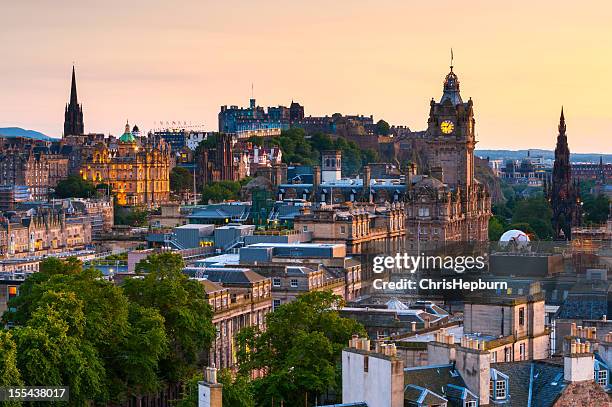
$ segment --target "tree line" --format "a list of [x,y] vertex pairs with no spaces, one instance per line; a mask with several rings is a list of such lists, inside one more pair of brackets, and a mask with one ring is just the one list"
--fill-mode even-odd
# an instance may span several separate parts
[[[207,355],[216,334],[212,319],[213,315],[202,284],[189,278],[182,272],[184,265],[180,255],[163,253],[150,256],[136,265],[137,278],[127,278],[119,286],[104,279],[98,269],[86,268],[75,257],[64,260],[51,257],[40,262],[40,271],[32,275],[20,286],[19,295],[9,301],[9,310],[1,317],[5,328],[0,329],[0,386],[70,386],[69,405],[121,405],[132,399],[157,394],[169,386],[182,387],[181,394],[171,404],[181,407],[197,406],[197,382],[202,379],[202,367],[208,363]],[[327,393],[340,396],[340,352],[354,333],[365,334],[363,327],[354,321],[340,317],[337,311],[344,301],[330,292],[312,292],[300,296],[296,301],[280,306],[266,317],[267,330],[261,331],[253,327],[243,329],[236,340],[238,365],[236,371],[222,370],[218,377],[223,386],[223,407],[243,407],[266,406],[283,401],[284,405],[312,405]],[[256,370],[267,374],[252,381],[250,373]]]

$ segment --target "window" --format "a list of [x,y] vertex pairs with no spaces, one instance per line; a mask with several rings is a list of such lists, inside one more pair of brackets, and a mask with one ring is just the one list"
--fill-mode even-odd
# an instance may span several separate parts
[[491,363],[497,363],[497,353],[498,352],[494,351],[490,353],[491,361]]
[[503,380],[499,380],[495,382],[495,398],[498,399],[505,399],[506,397],[506,390],[507,390],[506,386],[506,382]]
[[346,232],[346,228],[345,226],[341,226],[340,228],[340,232],[341,234],[345,234]]
[[477,401],[473,400],[469,400],[471,401],[466,401],[465,406],[466,407],[477,407]]
[[519,350],[520,360],[524,360],[526,359],[525,344],[526,343],[521,343],[519,346]]
[[364,356],[364,372],[368,372],[369,368],[369,360],[368,356]]
[[600,370],[596,372],[597,376],[597,383],[602,386],[607,386],[608,382],[608,371],[606,370]]
[[279,299],[274,299],[273,302],[273,310],[274,310],[281,305],[281,300]]
[[292,288],[297,288],[298,286],[298,280],[296,279],[291,279],[290,284]]
[[524,326],[525,322],[525,308],[520,308],[519,311],[519,324],[520,326]]
[[418,209],[418,216],[422,217],[426,217],[429,216],[429,208],[427,207],[422,207]]
[[306,232],[308,231],[308,226],[306,225],[303,226],[303,231]]
[[281,285],[281,279],[279,278],[274,278],[273,281],[273,287],[280,287]]

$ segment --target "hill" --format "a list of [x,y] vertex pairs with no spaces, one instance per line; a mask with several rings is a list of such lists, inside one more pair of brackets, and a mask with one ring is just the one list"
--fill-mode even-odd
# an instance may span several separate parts
[[51,141],[54,139],[46,135],[37,131],[31,130],[27,130],[22,128],[16,127],[6,127],[4,128],[0,128],[0,136],[10,138],[21,137],[34,139],[47,141]]

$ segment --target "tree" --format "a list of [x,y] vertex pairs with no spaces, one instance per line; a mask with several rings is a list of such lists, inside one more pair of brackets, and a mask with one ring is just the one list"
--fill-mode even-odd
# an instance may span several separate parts
[[182,271],[184,264],[180,255],[172,253],[162,253],[148,256],[146,260],[137,264],[138,271],[144,274],[144,279],[129,279],[124,282],[123,290],[130,301],[141,306],[158,310],[164,320],[165,330],[168,336],[169,350],[160,362],[160,369],[162,377],[172,382],[177,382],[189,376],[197,367],[200,352],[209,348],[215,335],[215,329],[212,323],[212,311],[205,296],[204,288],[199,282],[189,279]]
[[233,375],[231,370],[227,369],[222,369],[218,375],[218,380],[223,386],[223,407],[255,407],[253,388],[252,384],[248,377],[241,375]]
[[169,176],[170,188],[174,193],[178,194],[193,189],[193,177],[190,171],[182,167],[174,167],[171,172]]
[[[5,322],[14,322],[19,353],[31,356],[39,361],[31,361],[24,355],[19,364],[25,384],[75,383],[84,398],[104,402],[120,403],[131,395],[137,396],[159,389],[162,378],[158,375],[160,358],[167,353],[167,338],[163,318],[157,309],[143,307],[137,304],[129,303],[121,288],[101,278],[101,273],[93,269],[82,269],[82,263],[74,258],[63,260],[48,258],[41,262],[39,271],[26,280],[20,287],[20,295],[10,301],[10,307],[17,310],[3,316]],[[92,385],[98,389],[94,393],[91,389]]]
[[543,197],[535,197],[517,201],[513,210],[512,223],[526,223],[531,227],[539,239],[544,240],[551,239],[553,236],[553,230],[551,220],[552,216],[552,212],[548,203]]
[[389,123],[384,120],[380,119],[376,124],[376,130],[375,130],[377,135],[388,135],[390,131],[390,127]]
[[288,405],[303,405],[308,400],[314,400],[316,396],[330,389],[339,389],[340,377],[336,367],[339,362],[341,351],[353,334],[365,334],[363,327],[353,320],[341,317],[336,310],[344,304],[342,298],[330,292],[311,292],[299,296],[295,301],[282,305],[266,317],[267,331],[260,331],[254,327],[243,329],[237,337],[239,370],[240,375],[247,376],[254,369],[266,369],[267,375],[253,382],[255,397],[258,404],[265,405],[282,400]]
[[594,196],[590,194],[585,195],[583,202],[584,202],[585,220],[588,224],[596,224],[594,225],[602,224],[606,222],[609,216],[610,201],[608,197],[603,195]]
[[490,241],[494,242],[499,241],[500,237],[504,232],[507,224],[503,219],[497,216],[492,216],[489,221],[488,236]]
[[66,179],[60,180],[55,188],[55,197],[60,199],[67,198],[89,198],[96,195],[96,188],[92,182],[84,180],[78,176],[72,175]]
[[240,191],[243,183],[248,182],[249,178],[239,181],[223,181],[213,182],[205,186],[202,191],[202,203],[207,204],[210,202],[221,202],[231,200],[236,200],[240,198]]
[[[20,373],[17,367],[17,348],[10,331],[0,330],[0,387],[21,386],[23,385]],[[5,400],[4,405],[11,407],[21,406],[21,402],[6,402]]]
[[42,301],[47,303],[36,309],[25,327],[15,328],[17,350],[17,364],[26,385],[31,386],[70,386],[70,405],[82,405],[91,400],[99,400],[103,398],[105,389],[105,372],[104,367],[96,349],[83,335],[85,328],[83,304],[73,293],[51,293]]

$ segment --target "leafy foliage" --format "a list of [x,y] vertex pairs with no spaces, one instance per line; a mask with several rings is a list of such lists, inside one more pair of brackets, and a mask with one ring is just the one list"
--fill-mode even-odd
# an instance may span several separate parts
[[[8,331],[0,330],[0,387],[19,386],[23,385],[20,373],[17,367],[17,349],[12,334]],[[20,406],[22,402],[13,401],[9,402],[5,402],[5,406],[13,407]]]
[[[3,314],[4,322],[12,322],[16,326],[12,331],[16,352],[12,352],[11,337],[0,331],[0,367],[6,366],[14,381],[22,380],[24,385],[70,385],[71,405],[84,405],[91,402],[116,404],[125,401],[127,397],[147,394],[159,390],[165,382],[181,380],[183,372],[196,370],[197,352],[208,348],[212,335],[211,312],[200,284],[188,280],[181,272],[182,260],[178,255],[166,254],[142,263],[141,270],[150,273],[142,280],[130,280],[125,289],[104,280],[98,271],[91,269],[83,270],[80,262],[73,258],[66,260],[48,258],[40,263],[40,273],[35,273],[21,285],[19,296],[11,300],[10,305],[16,311]],[[151,267],[160,268],[159,272],[152,272]],[[4,367],[0,372],[0,381],[3,377]]]
[[384,120],[380,119],[376,124],[376,134],[381,135],[388,135],[390,131],[390,127],[389,123]]
[[316,395],[339,387],[340,380],[337,368],[342,348],[354,333],[364,334],[363,326],[352,320],[340,317],[336,309],[344,304],[342,298],[330,292],[310,292],[300,296],[293,302],[282,305],[266,317],[267,330],[262,332],[253,327],[244,329],[239,334],[237,340],[238,349],[239,375],[246,376],[254,369],[266,369],[267,375],[254,381],[253,386],[257,405],[269,405],[273,401],[285,400],[286,405],[304,405],[306,398],[313,400]]
[[203,188],[202,193],[202,204],[207,204],[210,202],[216,203],[231,200],[236,200],[240,199],[240,193],[242,186],[246,185],[252,178],[247,177],[239,181],[219,181],[210,183]]
[[208,349],[215,334],[215,330],[212,324],[212,311],[205,297],[205,292],[203,287],[199,282],[191,280],[181,271],[184,265],[181,256],[173,253],[152,254],[138,265],[138,271],[145,274],[143,279],[129,279],[124,283],[123,290],[130,301],[143,307],[153,308],[159,312],[163,318],[169,342],[169,350],[160,361],[160,368],[162,377],[172,382],[176,382],[183,378],[188,376],[197,365],[199,353],[204,349]]
[[84,180],[78,176],[73,175],[65,179],[59,181],[55,189],[55,197],[60,199],[67,198],[88,198],[96,196],[96,188],[92,182]]
[[171,172],[169,176],[170,189],[175,193],[179,193],[194,189],[193,188],[193,176],[190,171],[185,168],[181,167],[174,167]]
[[607,196],[603,195],[596,196],[589,194],[584,196],[583,203],[584,203],[583,207],[585,214],[585,220],[587,224],[593,224],[597,225],[602,224],[606,222],[609,216],[610,200]]

